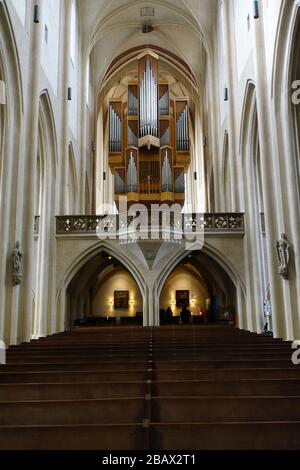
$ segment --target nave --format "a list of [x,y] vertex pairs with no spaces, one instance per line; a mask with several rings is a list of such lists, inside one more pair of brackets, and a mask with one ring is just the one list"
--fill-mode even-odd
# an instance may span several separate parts
[[300,369],[293,367],[291,360],[291,343],[239,330],[228,326],[168,326],[161,328],[115,327],[93,328],[79,328],[70,332],[9,348],[8,364],[0,367],[0,450],[128,450],[203,449],[212,450],[225,449],[274,450],[297,449],[299,445],[300,421]]

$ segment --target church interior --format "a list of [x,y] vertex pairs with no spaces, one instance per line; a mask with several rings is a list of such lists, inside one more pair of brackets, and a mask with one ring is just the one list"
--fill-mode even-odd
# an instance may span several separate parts
[[300,450],[300,194],[300,0],[0,0],[0,450],[227,450]]

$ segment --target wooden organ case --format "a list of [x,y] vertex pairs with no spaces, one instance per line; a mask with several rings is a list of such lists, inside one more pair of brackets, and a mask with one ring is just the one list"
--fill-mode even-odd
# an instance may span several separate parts
[[138,83],[128,83],[128,93],[127,102],[120,100],[109,100],[109,165],[114,175],[115,187],[115,201],[118,206],[120,196],[127,196],[128,205],[138,202],[147,205],[165,203],[169,204],[178,203],[183,205],[185,200],[185,173],[188,169],[190,164],[189,113],[189,101],[186,97],[170,99],[170,91],[168,82],[158,81],[158,70],[159,58],[152,50],[147,50],[138,57]]

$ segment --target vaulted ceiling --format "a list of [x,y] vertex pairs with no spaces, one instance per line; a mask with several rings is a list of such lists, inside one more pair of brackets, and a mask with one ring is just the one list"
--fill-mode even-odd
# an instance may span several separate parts
[[[201,81],[202,70],[205,63],[203,57],[210,52],[211,44],[211,35],[213,27],[217,0],[153,0],[149,1],[131,0],[78,0],[81,33],[85,50],[91,51],[93,46],[96,57],[96,77],[101,81],[112,61],[120,54],[132,48],[149,43],[155,46],[164,48],[184,60],[190,68],[197,80]],[[154,8],[154,16],[141,16],[142,7]],[[145,23],[150,23],[154,30],[149,34],[143,34],[141,26]]]

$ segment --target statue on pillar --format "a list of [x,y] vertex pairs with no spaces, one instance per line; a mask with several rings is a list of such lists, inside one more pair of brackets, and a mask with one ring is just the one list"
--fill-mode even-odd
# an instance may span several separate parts
[[13,286],[18,286],[21,284],[22,280],[22,274],[21,270],[22,260],[23,255],[21,251],[21,245],[19,241],[17,241],[12,255],[12,268]]
[[288,279],[288,267],[290,258],[289,253],[290,246],[288,240],[287,235],[282,233],[280,241],[276,241],[276,246],[279,265],[279,273],[282,278],[286,280]]

